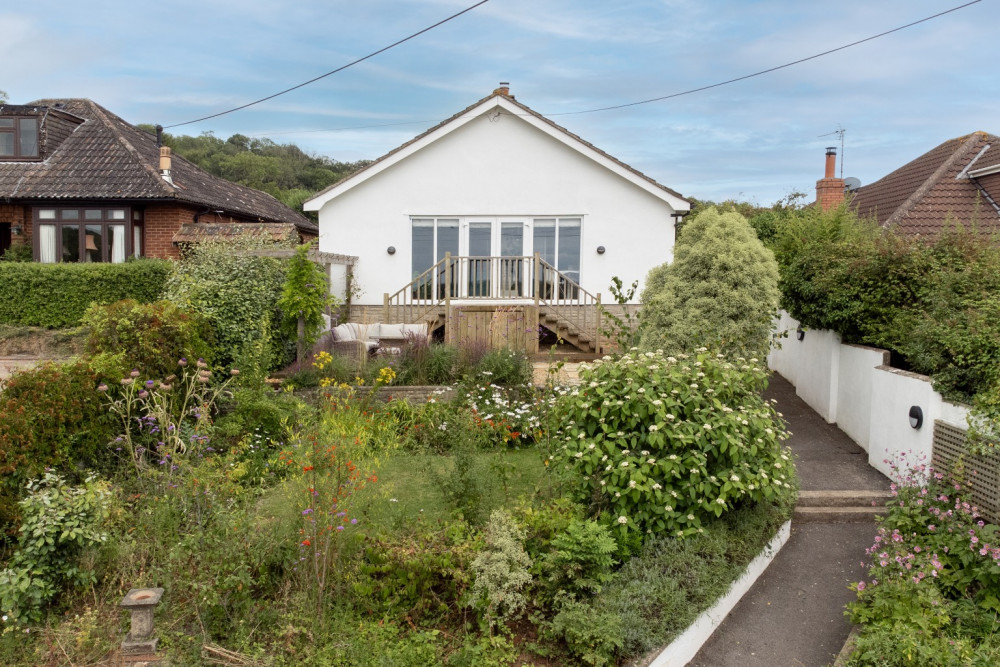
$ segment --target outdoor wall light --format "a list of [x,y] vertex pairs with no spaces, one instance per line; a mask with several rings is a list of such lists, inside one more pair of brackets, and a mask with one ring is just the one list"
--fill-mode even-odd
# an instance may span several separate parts
[[598,254],[603,255],[606,251],[605,246],[601,245],[599,246],[598,246],[596,250]]
[[796,330],[796,338],[799,342],[800,341],[804,340],[805,332],[805,331],[800,325]]
[[389,246],[387,249],[387,253],[390,255],[394,255],[397,249],[393,246]]
[[914,429],[920,429],[923,422],[923,414],[922,409],[918,406],[915,405],[910,407],[908,417],[909,415],[909,424]]

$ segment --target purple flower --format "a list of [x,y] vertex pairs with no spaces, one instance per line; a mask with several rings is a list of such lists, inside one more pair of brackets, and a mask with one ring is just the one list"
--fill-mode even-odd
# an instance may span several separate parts
[[186,358],[181,358],[178,362],[179,366],[184,367],[188,366],[188,362]]
[[344,530],[344,526],[340,525],[339,525],[336,527],[337,531],[342,531]]
[[135,378],[137,378],[140,374],[140,373],[137,369],[133,369],[130,373],[130,377]]
[[302,511],[302,515],[307,515],[312,513],[314,511],[310,508],[308,508]]
[[145,382],[145,386],[148,388],[153,388],[154,384],[155,384],[153,380],[148,380]]
[[358,521],[356,518],[352,518],[350,522],[352,525],[356,525]]

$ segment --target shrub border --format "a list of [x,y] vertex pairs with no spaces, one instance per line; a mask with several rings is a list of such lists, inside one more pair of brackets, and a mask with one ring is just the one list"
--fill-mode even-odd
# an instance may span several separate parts
[[697,654],[710,637],[768,567],[790,538],[791,520],[787,520],[778,530],[774,537],[750,563],[744,573],[731,584],[729,590],[708,609],[701,613],[685,631],[656,655],[648,654],[644,659],[632,664],[650,667],[668,667],[688,664]]

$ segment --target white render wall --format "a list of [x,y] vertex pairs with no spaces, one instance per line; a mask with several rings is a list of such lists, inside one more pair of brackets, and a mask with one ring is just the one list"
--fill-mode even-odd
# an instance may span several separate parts
[[[887,475],[891,474],[890,465],[904,454],[909,464],[931,460],[934,420],[940,420],[962,429],[966,428],[967,407],[946,402],[934,389],[928,377],[886,366],[888,352],[873,348],[842,344],[838,335],[829,331],[807,330],[802,341],[795,339],[798,322],[783,312],[777,324],[778,330],[789,330],[789,337],[782,340],[782,348],[771,349],[768,365],[794,385],[799,396],[830,423],[835,423],[869,453],[869,464]],[[909,423],[909,409],[915,405],[923,410],[923,426],[914,430]]]
[[[642,282],[650,268],[671,260],[674,237],[673,210],[669,204],[505,110],[493,119],[493,113],[483,114],[323,204],[319,211],[319,250],[358,256],[353,279],[362,292],[358,304],[381,304],[385,292],[393,294],[411,281],[411,217],[489,217],[524,218],[528,225],[525,230],[525,255],[531,255],[532,217],[582,217],[581,285],[592,293],[601,293],[604,301],[612,301],[608,289],[612,276],[619,275],[627,287],[636,278]],[[595,250],[602,244],[607,252],[601,256]],[[397,250],[392,256],[386,252],[389,245]]]

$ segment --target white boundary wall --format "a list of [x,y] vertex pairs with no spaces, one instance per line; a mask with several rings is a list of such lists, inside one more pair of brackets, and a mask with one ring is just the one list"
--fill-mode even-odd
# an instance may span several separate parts
[[[900,454],[907,453],[909,461],[915,463],[920,456],[931,462],[934,420],[941,420],[962,429],[966,428],[968,408],[947,402],[934,390],[929,377],[890,368],[888,351],[862,346],[842,344],[839,335],[830,331],[806,330],[802,341],[797,339],[798,322],[782,311],[776,327],[778,331],[788,331],[788,337],[781,340],[781,347],[772,349],[768,360],[770,368],[784,377],[796,387],[796,393],[829,423],[834,423],[869,453],[869,464],[888,475],[892,472],[888,462],[898,460]],[[919,406],[923,412],[923,426],[919,429],[910,428],[908,415],[910,406]]]

